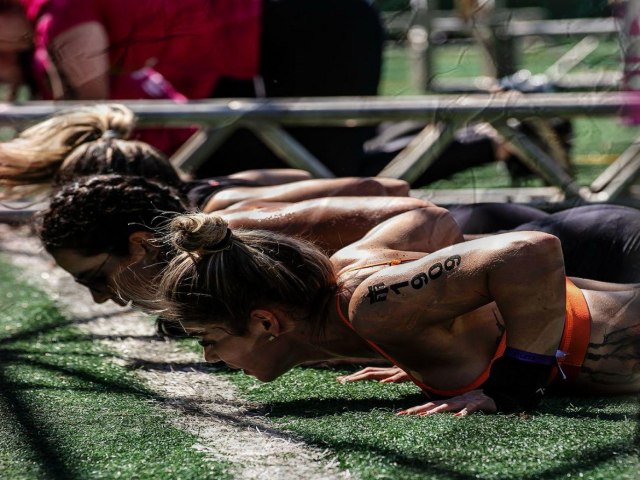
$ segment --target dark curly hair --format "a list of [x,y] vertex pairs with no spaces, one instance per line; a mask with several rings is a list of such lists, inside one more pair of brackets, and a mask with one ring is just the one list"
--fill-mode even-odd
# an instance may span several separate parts
[[82,177],[63,185],[52,195],[48,208],[38,213],[35,218],[37,232],[46,250],[52,252],[58,249],[73,249],[86,256],[107,252],[123,255],[128,254],[128,239],[130,234],[136,231],[152,231],[163,222],[163,215],[169,213],[184,212],[188,210],[188,202],[178,190],[170,186],[137,176],[109,175],[97,175],[89,177]]

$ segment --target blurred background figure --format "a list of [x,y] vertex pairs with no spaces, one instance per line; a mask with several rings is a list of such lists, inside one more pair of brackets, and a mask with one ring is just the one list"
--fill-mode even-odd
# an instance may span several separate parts
[[[9,84],[9,99],[15,97],[19,85],[28,85],[32,98],[89,100],[163,98],[178,101],[217,97],[279,97],[376,95],[380,76],[384,35],[378,12],[365,0],[183,0],[176,2],[157,0],[0,0],[0,81]],[[360,128],[297,128],[289,131],[338,176],[358,174],[363,154],[362,143],[376,133],[372,127]],[[247,131],[239,130],[197,174],[202,175],[224,174],[248,168],[282,167],[283,163]],[[173,153],[192,132],[181,129],[171,133],[152,131],[138,136],[168,154]]]

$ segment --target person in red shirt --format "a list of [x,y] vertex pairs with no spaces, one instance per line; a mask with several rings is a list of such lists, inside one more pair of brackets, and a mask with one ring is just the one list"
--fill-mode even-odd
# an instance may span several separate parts
[[[366,0],[182,0],[178,2],[158,0],[0,0],[0,27],[10,23],[13,30],[4,29],[9,43],[22,51],[33,47],[33,71],[39,96],[43,98],[88,100],[162,98],[178,101],[216,97],[281,97],[359,95],[376,95],[380,75],[383,32],[378,14]],[[363,141],[374,134],[372,129],[292,129],[294,135],[339,176],[357,174]],[[243,169],[282,166],[281,162],[241,132],[206,165],[202,174],[224,174]],[[170,155],[192,133],[178,130],[178,135],[154,132],[141,138]],[[25,80],[11,77],[10,83]],[[1,62],[0,69],[9,70]]]

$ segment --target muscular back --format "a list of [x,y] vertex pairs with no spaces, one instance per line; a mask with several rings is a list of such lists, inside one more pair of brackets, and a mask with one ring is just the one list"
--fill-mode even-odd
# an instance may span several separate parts
[[252,228],[276,231],[302,237],[313,242],[331,254],[360,239],[388,219],[414,211],[417,218],[427,226],[421,229],[415,229],[412,238],[420,252],[432,251],[462,240],[462,236],[456,224],[445,210],[419,199],[406,197],[331,197],[284,204],[265,204],[262,208],[223,211],[221,214],[232,228]]

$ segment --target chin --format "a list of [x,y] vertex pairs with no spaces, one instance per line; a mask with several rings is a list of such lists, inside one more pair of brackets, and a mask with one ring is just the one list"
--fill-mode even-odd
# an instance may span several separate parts
[[249,375],[254,376],[258,380],[262,382],[270,382],[280,377],[284,372],[257,372],[249,371],[245,370],[244,372]]

